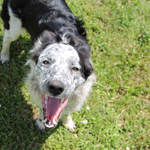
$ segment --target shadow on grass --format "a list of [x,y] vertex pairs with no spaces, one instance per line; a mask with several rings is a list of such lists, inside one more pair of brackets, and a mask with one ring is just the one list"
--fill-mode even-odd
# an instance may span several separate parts
[[[24,83],[24,78],[25,78],[28,71],[29,70],[27,66],[25,66],[25,63],[28,57],[28,53],[30,48],[31,48],[31,44],[30,40],[22,37],[18,40],[20,42],[15,42],[11,45],[10,52],[10,65],[7,67],[5,67],[0,64],[0,144],[1,150],[16,149],[24,150],[31,149],[37,149],[35,150],[41,149],[43,144],[48,137],[49,136],[54,133],[57,128],[58,128],[60,124],[54,129],[50,130],[46,129],[46,132],[42,133],[40,133],[35,125],[35,123],[33,119],[33,115],[31,106],[27,104],[27,102],[25,99],[24,95],[22,93],[21,89]],[[2,42],[2,37],[0,37],[0,38]]]

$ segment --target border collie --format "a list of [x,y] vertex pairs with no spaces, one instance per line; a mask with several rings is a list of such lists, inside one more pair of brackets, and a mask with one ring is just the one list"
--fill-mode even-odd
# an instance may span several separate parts
[[83,22],[76,17],[71,11],[64,0],[4,0],[2,7],[1,17],[4,23],[4,33],[2,50],[0,56],[0,60],[3,65],[8,65],[9,59],[9,49],[11,42],[16,40],[25,29],[30,34],[33,45],[32,49],[30,51],[30,57],[27,63],[31,69],[29,74],[27,78],[29,85],[30,94],[33,101],[40,109],[40,113],[36,121],[38,128],[43,131],[45,127],[52,128],[56,126],[60,117],[64,126],[65,126],[72,131],[76,128],[75,124],[71,118],[70,113],[80,110],[89,93],[95,79],[94,70],[91,62],[90,55],[90,47],[87,42],[85,29],[83,26]]

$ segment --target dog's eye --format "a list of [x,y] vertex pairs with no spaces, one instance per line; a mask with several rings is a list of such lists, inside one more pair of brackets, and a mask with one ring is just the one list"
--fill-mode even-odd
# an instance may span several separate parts
[[46,60],[42,62],[44,63],[42,64],[49,65],[50,63],[50,62]]
[[77,71],[80,70],[76,67],[73,67],[72,70],[73,71]]

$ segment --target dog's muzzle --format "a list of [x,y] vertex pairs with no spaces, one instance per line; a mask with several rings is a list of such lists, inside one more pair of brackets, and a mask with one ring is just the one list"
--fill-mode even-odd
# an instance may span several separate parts
[[56,126],[60,115],[63,110],[67,104],[68,100],[68,98],[57,98],[57,96],[58,96],[63,93],[63,92],[65,88],[64,84],[60,81],[55,80],[50,82],[49,82],[47,86],[49,93],[53,96],[48,96],[43,93],[42,94],[42,103],[44,115],[43,122],[44,122],[46,127],[51,128],[55,127]]

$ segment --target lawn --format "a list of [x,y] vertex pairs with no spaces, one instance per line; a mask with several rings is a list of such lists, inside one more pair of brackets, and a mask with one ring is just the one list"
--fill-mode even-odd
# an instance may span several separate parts
[[[91,94],[81,111],[72,114],[74,121],[76,122],[77,128],[73,134],[68,130],[59,122],[58,126],[54,129],[46,129],[45,133],[40,133],[35,125],[35,120],[38,110],[35,105],[31,103],[27,86],[25,82],[24,83],[26,75],[29,70],[28,66],[24,66],[29,56],[28,53],[31,48],[30,36],[26,32],[22,34],[18,40],[12,43],[10,52],[11,54],[10,63],[9,67],[5,67],[0,64],[0,150],[69,150],[69,149],[76,150],[98,150],[146,150],[150,149],[150,1],[144,0],[66,0],[73,13],[77,16],[83,18],[87,31],[87,35],[91,49],[91,54],[97,80],[93,87]],[[3,26],[2,20],[0,20],[0,49],[2,48]]]

